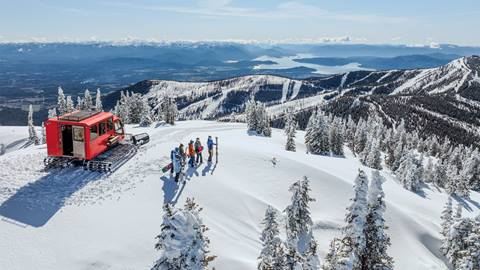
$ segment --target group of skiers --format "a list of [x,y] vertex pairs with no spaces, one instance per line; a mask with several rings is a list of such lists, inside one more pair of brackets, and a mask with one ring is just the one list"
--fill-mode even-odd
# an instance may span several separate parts
[[[179,147],[178,147],[171,151],[170,156],[172,165],[170,171],[172,174],[175,173],[175,181],[178,182],[180,176],[186,164],[188,157],[188,165],[192,168],[199,165],[203,163],[203,157],[202,153],[204,148],[199,138],[196,138],[195,142],[191,139],[187,146],[187,149],[185,149],[184,144],[180,143]],[[213,154],[213,148],[216,144],[213,140],[211,136],[208,136],[207,142],[208,158],[208,162],[212,162]]]

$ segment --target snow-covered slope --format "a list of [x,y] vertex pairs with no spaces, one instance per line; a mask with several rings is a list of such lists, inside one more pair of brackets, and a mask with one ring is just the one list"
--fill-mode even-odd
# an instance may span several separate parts
[[[312,196],[317,200],[311,204],[315,236],[319,243],[320,256],[325,257],[331,239],[338,234],[352,193],[352,184],[359,168],[366,169],[347,151],[347,158],[325,157],[305,154],[302,131],[297,136],[297,152],[284,151],[285,138],[281,130],[273,130],[272,138],[247,135],[245,124],[202,121],[184,121],[172,127],[160,125],[156,128],[128,127],[131,132],[149,132],[152,141],[142,149],[139,154],[114,173],[107,176],[85,171],[80,168],[68,168],[61,171],[41,172],[45,146],[30,147],[10,152],[0,157],[0,269],[74,269],[149,269],[159,254],[154,250],[155,238],[160,229],[163,202],[172,202],[182,206],[187,197],[194,197],[204,209],[201,213],[205,224],[211,229],[207,233],[211,241],[212,254],[219,256],[214,262],[216,269],[240,270],[256,269],[256,260],[260,250],[259,237],[264,210],[268,204],[281,211],[288,205],[290,198],[288,186],[305,175],[311,179]],[[419,194],[405,190],[384,170],[387,208],[386,219],[392,241],[389,253],[395,258],[395,269],[423,270],[428,269],[447,269],[438,251],[440,214],[446,199],[446,194],[429,185]],[[217,166],[204,165],[186,172],[188,179],[184,185],[177,185],[169,176],[161,174],[160,167],[167,163],[169,150],[180,143],[198,137],[206,139],[207,135],[219,136],[219,161]],[[480,194],[472,192],[471,200],[461,202],[465,205],[464,215],[472,216],[480,213]],[[274,157],[278,160],[276,166],[271,162]],[[5,131],[8,127],[0,127],[0,133]]]
[[[312,78],[297,80],[269,75],[252,75],[217,81],[203,82],[184,82],[160,80],[149,80],[140,82],[123,90],[141,93],[148,99],[153,107],[158,106],[165,96],[175,96],[181,119],[234,120],[241,119],[247,101],[253,98],[265,104],[275,127],[283,127],[283,112],[289,108],[305,114],[299,117],[300,127],[304,128],[310,111],[319,106],[324,106],[327,111],[340,116],[367,117],[376,114],[381,116],[391,124],[402,119],[406,120],[408,130],[420,128],[425,137],[435,135],[441,138],[448,136],[452,141],[468,145],[477,144],[480,138],[476,128],[480,123],[478,116],[480,112],[480,57],[472,56],[457,59],[441,67],[428,69],[377,71],[357,71],[320,78]],[[112,107],[120,96],[118,91],[107,95],[105,104]]]

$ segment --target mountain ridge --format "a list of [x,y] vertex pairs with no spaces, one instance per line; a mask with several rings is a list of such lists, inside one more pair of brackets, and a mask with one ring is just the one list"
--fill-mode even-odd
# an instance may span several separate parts
[[[305,79],[295,79],[272,75],[251,75],[235,77],[229,79],[200,82],[187,82],[168,80],[146,80],[121,90],[143,94],[154,105],[165,95],[174,96],[177,102],[181,119],[240,120],[246,101],[252,98],[266,104],[268,110],[272,117],[272,122],[275,127],[282,127],[284,110],[292,109],[298,112],[297,117],[301,128],[305,126],[310,112],[320,106],[330,113],[346,117],[350,115],[355,119],[373,114],[380,115],[389,125],[404,119],[409,129],[419,128],[426,136],[435,135],[439,137],[447,136],[455,142],[469,145],[477,144],[480,109],[480,56],[471,56],[457,59],[437,68],[402,70],[372,71],[355,71],[324,77],[313,77]],[[120,90],[106,96],[105,104],[112,109],[120,95]]]

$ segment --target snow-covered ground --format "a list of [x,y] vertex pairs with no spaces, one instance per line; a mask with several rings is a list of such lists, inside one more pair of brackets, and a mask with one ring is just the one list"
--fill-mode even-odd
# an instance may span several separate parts
[[[27,139],[28,135],[28,130],[26,126],[22,127],[10,127],[4,126],[0,128],[0,144],[3,144],[5,147],[5,151],[8,152],[28,146],[29,144]],[[40,132],[40,128],[38,128],[37,132]]]
[[[193,197],[204,209],[201,214],[205,223],[210,229],[207,233],[211,241],[211,253],[218,256],[213,265],[218,269],[239,270],[256,269],[256,260],[260,251],[259,237],[264,210],[269,203],[281,212],[288,205],[290,198],[288,186],[305,175],[311,179],[312,196],[317,200],[311,204],[315,236],[318,241],[321,259],[325,256],[331,239],[338,234],[352,193],[352,183],[361,165],[348,151],[346,158],[325,157],[305,154],[302,131],[297,135],[297,152],[284,151],[285,137],[282,130],[273,130],[272,138],[247,135],[245,124],[201,121],[178,122],[176,126],[161,126],[149,128],[128,127],[130,133],[148,132],[152,139],[135,157],[110,176],[84,171],[80,168],[69,168],[59,171],[41,172],[42,162],[46,152],[45,146],[32,146],[11,151],[0,157],[0,269],[150,269],[159,254],[153,248],[160,230],[163,203],[172,202],[182,206],[187,197]],[[395,258],[395,269],[447,269],[438,251],[440,214],[447,199],[446,194],[428,185],[420,195],[406,190],[386,172],[381,173],[388,179],[384,185],[387,205],[386,220],[392,241],[389,253]],[[160,168],[167,163],[169,151],[180,143],[199,137],[205,141],[208,135],[219,136],[219,161],[217,166],[206,164],[186,172],[188,179],[184,185],[178,185],[167,175],[162,174]],[[472,192],[471,200],[463,201],[465,216],[480,214],[480,194]],[[26,128],[0,127],[0,135],[15,133],[12,142],[27,136]],[[274,157],[278,161],[276,165],[271,162]]]

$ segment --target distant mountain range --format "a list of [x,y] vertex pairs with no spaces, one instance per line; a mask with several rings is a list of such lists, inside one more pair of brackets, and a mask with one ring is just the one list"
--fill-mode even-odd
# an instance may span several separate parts
[[446,64],[459,57],[480,54],[480,48],[449,45],[427,46],[338,44],[247,44],[228,42],[184,42],[115,44],[102,42],[92,43],[18,43],[0,44],[0,125],[21,125],[25,123],[26,111],[21,109],[30,104],[39,105],[40,110],[34,114],[35,123],[40,124],[45,118],[47,109],[55,104],[58,85],[62,87],[67,95],[72,95],[74,100],[87,88],[91,90],[101,89],[103,93],[115,92],[141,81],[153,79],[199,82],[215,81],[252,75],[274,75],[300,81],[312,81],[332,77],[331,73],[341,73],[351,70],[392,70],[426,68],[435,68]]
[[[417,129],[424,135],[434,134],[442,138],[447,135],[452,140],[459,143],[479,145],[480,107],[480,56],[458,58],[441,67],[422,69],[375,71],[357,71],[320,78],[297,79],[268,75],[253,75],[208,82],[185,82],[158,80],[146,80],[122,90],[141,93],[152,102],[165,95],[175,95],[180,111],[181,119],[208,119],[227,120],[241,117],[247,100],[253,98],[266,104],[273,119],[274,126],[282,127],[284,110],[291,109],[296,110],[301,127],[305,127],[310,112],[319,106],[336,115],[349,116],[356,118],[379,115],[388,123],[392,124],[404,119],[408,129]],[[105,105],[113,107],[121,92],[117,91],[106,96]]]

